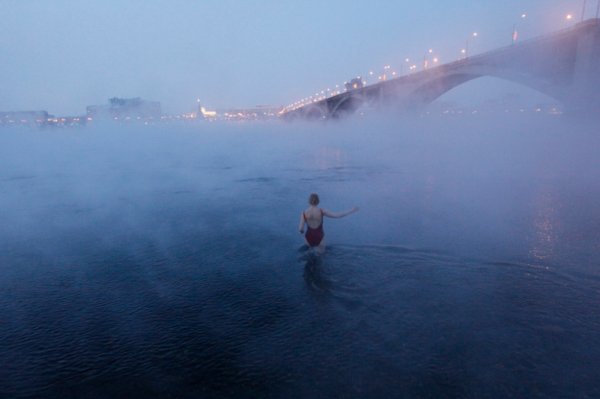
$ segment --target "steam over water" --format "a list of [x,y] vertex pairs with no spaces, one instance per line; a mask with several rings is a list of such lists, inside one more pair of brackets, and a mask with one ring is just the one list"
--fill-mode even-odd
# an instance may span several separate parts
[[[1,130],[0,139],[0,397],[434,397],[580,397],[600,395],[600,275],[598,259],[600,255],[600,136],[594,126],[561,118],[509,120],[468,117],[459,119],[357,120],[335,124],[261,124],[135,127],[131,126],[89,127],[83,130]],[[323,207],[338,212],[358,205],[361,211],[341,220],[325,219],[328,253],[319,258],[303,251],[297,222],[311,192],[319,192]]]

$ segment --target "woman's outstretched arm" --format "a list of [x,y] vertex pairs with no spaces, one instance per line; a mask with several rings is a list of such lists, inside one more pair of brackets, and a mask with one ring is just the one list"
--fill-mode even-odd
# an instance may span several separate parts
[[324,209],[323,210],[323,214],[328,217],[333,218],[341,218],[356,212],[360,209],[357,207],[353,207],[353,208],[347,211],[341,212],[332,212],[328,210]]

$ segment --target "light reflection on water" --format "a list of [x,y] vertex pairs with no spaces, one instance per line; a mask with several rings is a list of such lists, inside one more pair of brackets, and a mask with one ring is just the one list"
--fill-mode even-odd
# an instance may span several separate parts
[[[363,125],[364,133],[330,124],[312,131],[278,126],[250,132],[225,130],[219,134],[186,130],[138,132],[127,138],[105,132],[92,132],[74,142],[56,132],[58,143],[49,135],[0,133],[0,311],[0,359],[0,394],[10,397],[221,396],[296,397],[380,397],[599,396],[600,318],[596,312],[600,278],[597,261],[600,252],[598,192],[597,158],[586,156],[599,139],[582,135],[579,143],[560,130],[547,132],[548,137],[521,131],[466,130],[458,123],[402,129]],[[321,258],[305,251],[296,229],[298,217],[310,192],[320,192],[324,207],[337,211],[357,204],[362,210],[346,219],[324,221],[329,248]],[[578,158],[547,158],[549,137]],[[28,152],[18,152],[23,140],[28,141]]]
[[533,226],[535,233],[535,237],[533,240],[533,246],[530,251],[532,257],[539,260],[551,259],[553,256],[554,248],[558,241],[557,232],[558,226],[554,227],[559,222],[557,214],[560,206],[556,194],[551,191],[552,187],[547,188],[542,188],[536,198],[534,203],[534,207],[536,211],[533,221]]

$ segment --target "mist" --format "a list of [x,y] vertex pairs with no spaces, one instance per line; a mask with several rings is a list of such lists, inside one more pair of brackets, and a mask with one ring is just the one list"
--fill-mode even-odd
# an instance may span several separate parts
[[[0,26],[0,274],[0,398],[137,397],[600,397],[600,316],[597,311],[600,275],[600,177],[597,64],[599,2],[566,0],[549,3],[531,0],[481,4],[466,1],[405,3],[318,2],[245,4],[229,1],[133,1],[121,3],[0,2],[5,21]],[[310,193],[319,193],[325,246],[312,248],[297,223],[303,223]],[[328,217],[355,207],[360,211],[340,218]]]
[[[320,192],[333,209],[359,204],[364,211],[343,223],[345,227],[335,234],[342,241],[365,244],[388,243],[418,246],[437,241],[447,249],[475,239],[494,246],[511,245],[510,229],[532,218],[543,198],[558,202],[544,206],[577,208],[584,204],[571,204],[565,196],[591,201],[597,190],[598,161],[593,149],[598,145],[593,126],[562,118],[541,117],[535,118],[519,117],[506,121],[493,116],[469,116],[407,120],[373,117],[338,123],[289,125],[276,123],[252,125],[159,126],[151,127],[119,126],[72,131],[3,131],[1,148],[5,242],[19,236],[26,240],[40,233],[52,237],[78,229],[105,227],[104,237],[126,233],[158,236],[168,218],[155,226],[148,222],[175,204],[191,212],[210,207],[223,221],[245,219],[247,229],[257,223],[273,234],[294,238],[292,222],[311,191]],[[248,216],[268,210],[273,216],[251,221]],[[231,211],[234,206],[250,212]],[[199,229],[203,220],[196,220]]]
[[[410,352],[391,350],[399,356],[428,356],[427,331],[438,323],[447,323],[453,334],[444,339],[479,340],[487,329],[464,330],[481,315],[478,306],[463,314],[459,310],[485,303],[504,319],[522,311],[538,334],[552,334],[536,316],[554,312],[558,318],[573,312],[587,319],[576,331],[587,342],[598,338],[589,325],[598,322],[588,313],[600,246],[597,201],[599,190],[596,124],[557,115],[515,115],[510,118],[487,115],[402,117],[377,112],[336,122],[314,123],[222,123],[89,126],[83,129],[5,129],[0,132],[0,248],[2,307],[6,327],[0,349],[12,364],[0,373],[1,392],[52,396],[66,387],[77,394],[128,392],[140,385],[148,397],[172,392],[193,393],[199,388],[217,394],[228,386],[235,392],[303,392],[301,396],[315,394],[305,378],[318,378],[325,390],[343,389],[349,373],[303,376],[308,365],[300,353],[328,353],[313,338],[299,342],[292,333],[315,317],[297,306],[322,307],[322,316],[345,320],[348,334],[356,334],[354,318],[369,326],[355,341],[339,341],[333,346],[344,355],[343,365],[361,374],[389,351],[386,345],[418,329],[423,343],[409,339]],[[298,217],[312,191],[320,194],[322,207],[336,212],[359,205],[361,211],[344,219],[324,221],[328,248],[323,260],[302,256],[303,237],[297,233]],[[578,350],[580,340],[570,341],[540,360],[524,350],[511,322],[493,323],[504,348],[515,357],[536,362],[553,362]],[[372,375],[371,383],[347,389],[383,393],[393,375],[408,378],[419,369],[400,363]],[[545,286],[563,285],[559,295],[577,296],[576,304],[548,308],[543,298],[551,293],[536,285],[542,281]],[[445,371],[461,389],[472,380],[455,367],[461,355],[442,357],[451,367]],[[147,380],[165,381],[164,367],[173,367],[183,373],[174,385],[154,385]],[[244,388],[243,381],[252,375],[250,363],[260,365],[260,388]],[[492,362],[504,363],[503,357],[485,356],[472,361],[470,374]],[[334,343],[339,330],[323,326],[316,339]],[[512,391],[520,382],[514,378],[492,372],[490,381],[500,380]],[[473,344],[477,353],[486,353],[497,345],[497,338]],[[541,308],[511,303],[515,283],[519,294]],[[13,343],[39,341],[55,355]],[[29,365],[27,358],[59,363],[42,369]],[[447,392],[443,386],[433,384],[414,392]],[[144,359],[159,356],[165,350],[168,356],[151,367]],[[63,342],[50,333],[80,342],[67,350]],[[69,376],[60,384],[48,382],[56,372]],[[531,378],[541,384],[550,376],[538,371]],[[440,313],[435,309],[439,300],[453,306]],[[392,334],[384,341],[363,333]],[[280,355],[269,354],[269,344],[282,348]],[[286,378],[276,364],[285,361],[288,365]],[[370,346],[372,353],[357,351],[355,344]],[[417,317],[416,309],[427,309],[427,320]],[[473,385],[474,392],[493,392],[483,386]],[[76,383],[85,369],[89,383]],[[233,346],[238,348],[233,358],[223,357]],[[216,352],[196,352],[206,346],[220,349]],[[135,376],[132,385],[117,374]],[[241,381],[229,374],[234,370],[244,376]],[[116,338],[116,347],[100,343]],[[184,348],[194,359],[178,355]]]

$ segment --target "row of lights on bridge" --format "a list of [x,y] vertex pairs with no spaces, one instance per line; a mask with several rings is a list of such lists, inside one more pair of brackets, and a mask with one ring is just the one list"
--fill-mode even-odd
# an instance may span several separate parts
[[[285,107],[282,112],[288,112],[302,107],[312,103],[318,102],[346,91],[346,86],[349,82],[344,82],[344,87],[343,92],[337,84],[333,91],[329,88],[317,92],[314,96],[310,96],[295,102]],[[391,65],[384,65],[382,74],[377,76],[377,81],[384,81],[390,78],[395,78],[402,75],[406,66],[406,74],[415,73],[418,69],[417,63],[411,63],[411,58],[405,58],[403,64],[400,64],[400,74],[392,69]],[[440,61],[439,57],[434,55],[434,51],[430,48],[423,58],[422,70],[428,69],[429,67],[436,66]],[[478,32],[472,32],[467,38],[465,42],[465,47],[460,50],[460,55],[459,59],[465,59],[469,57],[471,40],[475,39],[480,36]],[[517,24],[514,23],[512,33],[512,43],[514,44],[518,38]],[[583,22],[587,3],[587,0],[583,0],[583,8],[581,18]],[[569,13],[565,15],[565,21],[572,21],[575,14]],[[600,0],[597,0],[596,18],[598,18],[600,13]],[[361,80],[363,85],[367,85],[368,81],[357,75],[356,79]],[[519,18],[523,20],[527,18],[527,13],[522,13]],[[372,69],[368,74],[369,78],[374,78],[374,73]]]

